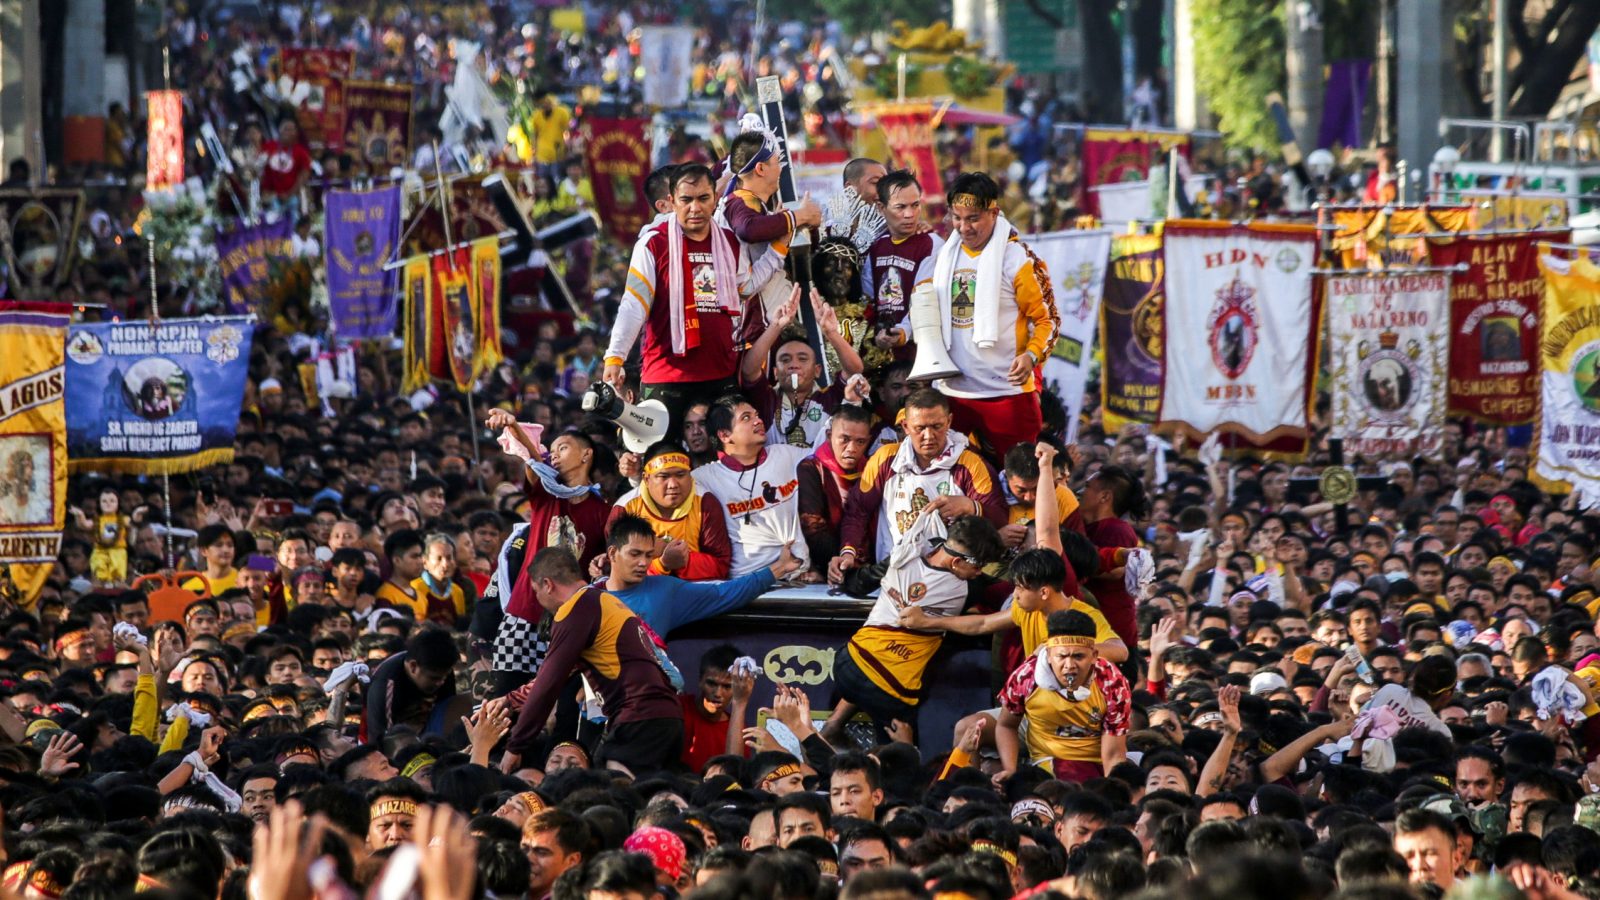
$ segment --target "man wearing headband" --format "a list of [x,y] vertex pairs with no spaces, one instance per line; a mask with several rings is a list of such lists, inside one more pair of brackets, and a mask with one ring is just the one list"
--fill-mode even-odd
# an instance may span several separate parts
[[696,397],[714,397],[734,387],[739,359],[736,330],[746,304],[783,267],[783,252],[772,248],[752,263],[734,232],[713,222],[716,205],[714,175],[702,165],[683,165],[673,172],[674,218],[647,231],[634,247],[622,300],[606,354],[602,379],[620,391],[624,380],[623,365],[643,333],[641,381],[644,399],[658,399],[666,405],[670,417],[669,436],[679,432],[686,409]]
[[752,259],[760,258],[770,244],[786,247],[800,227],[816,228],[822,224],[822,208],[808,195],[793,209],[786,209],[775,202],[784,162],[775,135],[765,128],[758,115],[748,114],[740,124],[744,131],[734,139],[729,149],[728,168],[733,177],[730,183],[731,191],[721,204],[720,213],[726,224],[747,248]]
[[368,791],[369,821],[366,842],[369,851],[376,851],[411,841],[414,823],[419,806],[427,800],[427,793],[412,781],[402,778],[391,778]]
[[924,198],[921,186],[914,174],[906,170],[897,170],[884,175],[877,183],[873,198],[881,205],[886,221],[886,230],[867,250],[863,268],[863,279],[869,301],[868,320],[876,329],[876,343],[880,348],[893,349],[896,359],[914,360],[915,351],[907,318],[910,298],[916,286],[933,281],[933,263],[945,241],[936,233],[926,229],[922,215]]
[[1016,443],[1034,441],[1043,423],[1034,369],[1052,352],[1059,330],[1060,318],[1047,270],[999,212],[1000,187],[986,173],[963,173],[952,182],[947,199],[956,240],[947,241],[934,259],[933,284],[940,303],[946,349],[962,374],[936,383],[952,399],[957,428],[981,435],[989,451],[999,459]]
[[[1003,767],[993,780],[1000,787],[1016,773],[1021,762],[1046,768],[1057,779],[1078,784],[1104,775],[1127,757],[1126,741],[1131,715],[1131,694],[1127,682],[1113,664],[1099,656],[1094,644],[1096,626],[1088,615],[1071,609],[1050,615],[1047,641],[1011,674],[1000,696],[1002,712],[995,738]],[[1028,725],[1025,747],[1019,731],[1024,719]]]
[[636,516],[648,522],[663,544],[660,554],[651,564],[649,574],[670,574],[687,581],[727,578],[733,552],[722,504],[696,483],[691,473],[691,461],[686,451],[674,441],[660,441],[647,449],[643,458],[643,476],[638,487],[619,498],[606,524],[607,535],[623,515]]

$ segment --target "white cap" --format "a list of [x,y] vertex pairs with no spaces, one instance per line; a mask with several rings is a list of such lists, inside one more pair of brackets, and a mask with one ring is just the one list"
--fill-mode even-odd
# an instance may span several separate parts
[[1288,687],[1287,681],[1282,674],[1271,670],[1258,671],[1250,680],[1250,693],[1254,695],[1266,695]]

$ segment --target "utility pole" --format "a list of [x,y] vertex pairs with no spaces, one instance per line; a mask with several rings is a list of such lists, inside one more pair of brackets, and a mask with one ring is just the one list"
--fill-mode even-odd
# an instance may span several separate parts
[[1321,121],[1321,103],[1324,85],[1323,62],[1323,30],[1320,0],[1289,0],[1287,5],[1286,38],[1287,109],[1291,127],[1303,146],[1314,148]]
[[[1491,0],[1493,7],[1492,59],[1492,87],[1492,118],[1497,122],[1504,121],[1507,113],[1507,37],[1508,21],[1507,0]],[[1491,160],[1497,162],[1504,161],[1504,132],[1498,128],[1492,130]]]
[[1378,39],[1378,61],[1376,83],[1376,101],[1377,105],[1376,126],[1377,141],[1380,145],[1390,143],[1393,139],[1390,116],[1392,100],[1394,49],[1393,0],[1381,0],[1379,8]]

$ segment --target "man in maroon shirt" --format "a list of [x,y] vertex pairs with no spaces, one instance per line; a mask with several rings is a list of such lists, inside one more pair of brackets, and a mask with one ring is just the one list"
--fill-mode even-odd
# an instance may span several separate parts
[[864,289],[870,300],[867,314],[876,334],[875,340],[879,347],[894,350],[897,359],[914,359],[914,347],[910,342],[910,329],[906,320],[912,291],[920,283],[932,281],[934,260],[942,246],[942,239],[935,233],[925,230],[922,219],[923,198],[920,184],[909,171],[899,170],[884,175],[877,183],[877,196],[885,214],[886,230],[868,249],[863,274]]
[[[1106,464],[1090,477],[1080,493],[1080,512],[1085,534],[1101,549],[1140,546],[1138,535],[1125,517],[1141,518],[1148,513],[1148,501],[1142,482],[1130,471],[1120,466]],[[1137,647],[1136,599],[1126,589],[1123,577],[1119,569],[1117,574],[1096,576],[1084,584],[1099,603],[1102,612],[1113,629],[1129,648]]]
[[838,554],[845,503],[851,488],[859,481],[872,441],[873,414],[862,406],[843,404],[834,412],[828,425],[827,438],[812,455],[801,462],[798,469],[801,527],[810,551],[811,571],[818,576],[825,576],[828,563]]

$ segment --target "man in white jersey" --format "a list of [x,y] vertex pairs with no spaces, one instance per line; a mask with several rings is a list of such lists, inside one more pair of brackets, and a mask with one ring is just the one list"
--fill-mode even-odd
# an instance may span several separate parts
[[812,452],[808,449],[780,444],[768,446],[765,426],[757,409],[743,398],[728,398],[715,403],[707,417],[707,429],[721,446],[717,460],[693,470],[694,481],[723,503],[733,554],[730,576],[735,578],[775,563],[785,545],[791,545],[791,552],[803,562],[810,562],[800,522],[798,496],[798,464]]

